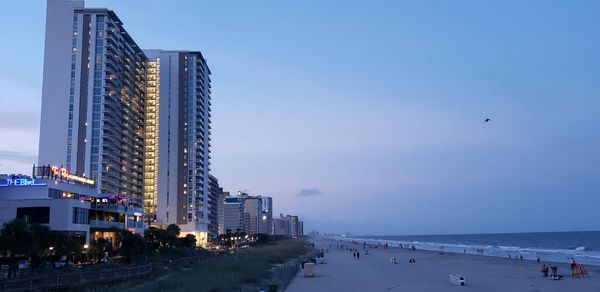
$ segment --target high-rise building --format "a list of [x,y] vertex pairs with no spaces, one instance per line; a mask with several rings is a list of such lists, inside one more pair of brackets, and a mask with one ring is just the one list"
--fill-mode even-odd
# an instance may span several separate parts
[[295,238],[298,237],[299,237],[299,221],[298,216],[287,215],[285,218],[286,219],[289,221],[290,231],[290,236]]
[[289,215],[283,216],[283,214],[280,214],[279,218],[274,218],[273,220],[274,230],[274,234],[277,235],[290,236],[288,237],[298,238],[303,236],[303,221],[299,220],[298,216]]
[[303,221],[299,221],[298,226],[298,237],[303,237],[304,235],[304,228],[303,223],[304,223]]
[[219,198],[222,198],[223,189],[219,185],[217,178],[209,174],[209,181],[210,185],[208,205],[208,232],[210,237],[214,237],[218,236],[218,225],[219,207],[223,204],[219,204]]
[[39,165],[59,165],[68,169],[73,173],[94,179],[99,193],[115,193],[142,200],[143,190],[146,89],[146,56],[126,31],[121,21],[113,11],[106,9],[84,8],[84,1],[68,0],[47,0],[46,34],[43,78],[39,157]]
[[245,217],[244,231],[248,234],[259,234],[260,223],[262,212],[262,198],[259,196],[249,196],[245,194],[242,197],[244,201],[244,219]]
[[194,234],[199,244],[206,242],[211,222],[209,211],[211,207],[209,174],[210,168],[211,101],[210,70],[201,52],[160,50],[145,50],[148,57],[149,87],[148,112],[146,126],[149,132],[146,137],[153,141],[147,144],[145,183],[146,210],[150,215],[151,221],[157,225],[176,224],[180,226],[183,235]]
[[272,197],[262,196],[262,208],[261,213],[259,233],[263,234],[272,235],[273,233],[273,209],[272,211],[273,206],[273,202]]
[[239,232],[244,232],[245,228],[244,223],[244,199],[238,196],[234,197],[230,196],[225,196],[223,203],[223,215],[222,234],[234,233]]
[[290,236],[290,221],[282,216],[279,218],[274,218],[273,221],[274,235],[289,236]]
[[219,235],[224,234],[226,234],[225,225],[225,221],[224,202],[226,198],[230,197],[230,192],[222,192],[219,196],[218,203],[219,207],[218,208],[218,233]]

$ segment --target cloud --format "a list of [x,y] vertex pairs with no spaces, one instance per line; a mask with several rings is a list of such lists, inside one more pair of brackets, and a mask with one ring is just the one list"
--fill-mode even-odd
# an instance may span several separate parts
[[324,194],[318,189],[316,188],[304,188],[296,195],[302,197],[316,196]]
[[18,151],[2,150],[0,148],[0,160],[6,160],[18,162],[34,163],[37,159],[37,155],[28,153],[16,152]]

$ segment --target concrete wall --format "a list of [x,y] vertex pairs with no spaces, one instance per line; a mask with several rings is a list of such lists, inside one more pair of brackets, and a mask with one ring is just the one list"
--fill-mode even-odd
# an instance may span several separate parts
[[66,165],[66,146],[67,138],[70,79],[70,71],[72,50],[73,24],[74,9],[84,7],[84,1],[68,0],[48,0],[47,6],[43,79],[42,90],[42,104],[40,134],[40,142],[38,164],[51,164]]

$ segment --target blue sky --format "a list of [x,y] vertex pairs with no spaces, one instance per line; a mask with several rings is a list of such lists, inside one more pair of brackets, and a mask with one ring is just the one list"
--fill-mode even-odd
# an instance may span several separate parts
[[[213,73],[213,171],[227,191],[243,190],[274,197],[275,212],[296,213],[305,218],[307,231],[314,228],[325,231],[384,234],[416,234],[580,230],[600,230],[600,172],[600,1],[182,1],[86,1],[87,7],[107,7],[115,11],[138,44],[144,48],[202,50]],[[37,154],[45,21],[45,1],[9,1],[0,9],[0,23],[5,41],[0,50],[0,173],[15,172],[29,173]]]

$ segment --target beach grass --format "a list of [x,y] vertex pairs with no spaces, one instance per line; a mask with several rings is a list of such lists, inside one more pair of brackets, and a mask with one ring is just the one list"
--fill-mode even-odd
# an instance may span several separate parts
[[305,241],[290,239],[278,241],[274,243],[240,249],[239,254],[229,254],[204,259],[200,261],[185,263],[168,271],[165,275],[134,289],[136,291],[162,290],[167,291],[222,291],[239,290],[242,285],[258,284],[261,280],[270,277],[270,269],[273,264],[282,263],[292,258],[298,257],[306,252]]

